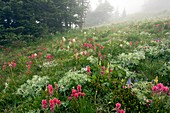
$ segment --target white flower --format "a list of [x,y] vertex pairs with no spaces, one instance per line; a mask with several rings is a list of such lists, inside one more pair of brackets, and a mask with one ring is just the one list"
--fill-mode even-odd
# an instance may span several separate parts
[[76,40],[74,39],[71,41],[76,42]]
[[86,35],[86,32],[83,33]]
[[62,37],[63,42],[67,41],[66,40],[65,37]]
[[121,47],[124,45],[120,44],[120,48]]
[[69,41],[69,45],[73,44],[71,43],[73,42]]
[[34,57],[37,57],[37,53],[34,53]]

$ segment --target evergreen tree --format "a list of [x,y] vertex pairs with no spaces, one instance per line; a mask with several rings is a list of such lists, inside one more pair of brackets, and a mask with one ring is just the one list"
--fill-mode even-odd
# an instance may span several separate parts
[[88,8],[88,0],[0,0],[0,34],[1,32],[0,40],[6,38],[10,38],[6,36],[9,34],[12,35],[21,35],[30,37],[35,38],[43,36],[48,33],[54,33],[57,31],[62,31],[66,29],[70,29],[72,25],[78,25],[80,29],[81,27],[82,29],[84,21],[86,14],[86,12]]

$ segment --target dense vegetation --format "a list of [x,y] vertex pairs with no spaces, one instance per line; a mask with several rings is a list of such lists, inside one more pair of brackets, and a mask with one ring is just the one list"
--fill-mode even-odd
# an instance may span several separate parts
[[18,41],[26,41],[26,42],[38,39],[41,37],[44,37],[49,34],[54,34],[57,32],[61,32],[67,29],[67,30],[70,29],[74,26],[72,25],[82,28],[87,10],[88,8],[88,0],[0,0],[0,44],[7,44],[7,43],[11,44],[11,42]]
[[11,112],[18,113],[22,112],[27,113],[49,112],[92,113],[116,112],[123,113],[124,111],[128,113],[134,112],[135,113],[141,112],[154,113],[168,113],[170,110],[170,92],[169,90],[170,82],[170,22],[169,18],[161,19],[161,20],[155,19],[136,22],[126,22],[105,27],[68,31],[67,33],[55,35],[49,40],[41,41],[31,46],[17,49],[8,47],[1,46],[0,61],[0,112],[8,113]]

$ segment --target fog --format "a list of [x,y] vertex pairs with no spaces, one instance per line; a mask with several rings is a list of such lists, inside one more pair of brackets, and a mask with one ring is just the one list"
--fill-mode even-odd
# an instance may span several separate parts
[[[126,8],[127,14],[132,14],[138,12],[142,10],[142,7],[144,3],[144,0],[106,0],[115,8],[119,8],[119,11],[122,12],[124,8],[125,10]],[[92,10],[96,10],[94,9],[98,6],[96,5],[99,5],[99,1],[98,3],[99,0],[90,0],[90,4],[92,8]]]
[[147,17],[147,18],[155,16],[160,16],[164,15],[165,16],[169,16],[170,14],[170,0],[89,0],[90,3],[89,4],[90,7],[86,17],[85,26],[89,27],[93,26],[106,24],[111,23],[113,23],[119,20],[119,21],[122,20],[138,18],[138,19],[141,18]]

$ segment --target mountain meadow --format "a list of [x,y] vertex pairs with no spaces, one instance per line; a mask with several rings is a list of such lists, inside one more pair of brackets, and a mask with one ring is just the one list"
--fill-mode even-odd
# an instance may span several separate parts
[[5,113],[88,113],[145,113],[169,113],[170,109],[170,37],[170,18],[153,18],[139,21],[133,21],[117,23],[107,26],[95,27],[79,30],[69,30],[66,32],[52,34],[43,39],[37,40],[28,44],[18,41],[10,45],[1,45],[0,48],[0,85],[0,112]]

